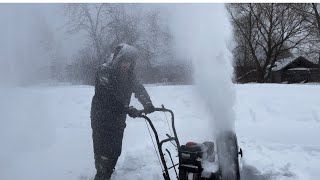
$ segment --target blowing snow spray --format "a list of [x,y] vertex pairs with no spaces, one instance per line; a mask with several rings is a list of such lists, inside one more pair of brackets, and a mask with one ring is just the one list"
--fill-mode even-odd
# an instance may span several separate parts
[[235,92],[232,80],[233,71],[231,54],[227,46],[231,39],[232,28],[227,17],[226,11],[223,4],[190,4],[177,6],[175,13],[175,20],[173,29],[175,33],[175,37],[178,54],[192,58],[194,66],[194,80],[196,84],[196,89],[203,104],[208,113],[208,118],[205,120],[201,120],[205,127],[209,127],[213,130],[208,132],[214,141],[215,139],[218,154],[219,164],[223,179],[239,179],[238,148],[235,133],[235,115],[233,109],[235,101]]

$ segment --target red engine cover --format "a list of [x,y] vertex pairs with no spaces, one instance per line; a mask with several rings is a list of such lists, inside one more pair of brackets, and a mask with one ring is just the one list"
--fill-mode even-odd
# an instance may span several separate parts
[[192,142],[188,142],[187,141],[186,146],[189,147],[193,146],[198,145],[198,143]]

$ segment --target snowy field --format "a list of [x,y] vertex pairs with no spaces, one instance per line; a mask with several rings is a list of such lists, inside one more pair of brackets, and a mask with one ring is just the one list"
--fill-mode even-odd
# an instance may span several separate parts
[[[90,119],[90,107],[94,89],[89,86],[64,86],[62,87],[39,87],[19,89],[0,89],[1,98],[0,109],[1,116],[0,133],[1,146],[0,151],[0,180],[88,180],[92,178],[95,172],[93,158]],[[320,176],[320,85],[281,85],[269,84],[265,85],[249,84],[247,85],[236,85],[237,100],[234,108],[236,116],[236,129],[239,143],[245,154],[241,161],[242,171],[242,180],[317,180]],[[193,86],[146,86],[155,106],[163,104],[168,108],[173,110],[176,116],[176,127],[181,144],[190,141],[195,141],[199,142],[207,140],[214,128],[208,126],[206,112],[201,109]],[[162,179],[161,170],[145,122],[141,119],[134,119],[128,118],[124,138],[122,154],[116,167],[112,180],[153,180]],[[169,131],[166,118],[170,119],[169,114],[155,113],[150,116],[162,137]],[[132,104],[140,108],[142,107],[135,98]]]

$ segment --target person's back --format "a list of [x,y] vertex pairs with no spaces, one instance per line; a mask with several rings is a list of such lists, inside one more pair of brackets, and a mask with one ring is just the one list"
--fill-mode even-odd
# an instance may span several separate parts
[[126,44],[120,44],[114,50],[112,62],[108,65],[102,65],[99,69],[96,75],[95,94],[92,100],[91,115],[91,124],[93,132],[92,134],[94,147],[95,161],[97,172],[95,180],[105,179],[109,179],[116,164],[117,160],[121,153],[122,140],[123,136],[123,132],[126,125],[125,121],[127,113],[133,113],[137,111],[128,111],[128,106],[129,106],[132,93],[134,93],[145,109],[152,112],[154,108],[147,92],[143,86],[136,80],[134,73],[135,61],[138,56],[137,50],[133,47]]

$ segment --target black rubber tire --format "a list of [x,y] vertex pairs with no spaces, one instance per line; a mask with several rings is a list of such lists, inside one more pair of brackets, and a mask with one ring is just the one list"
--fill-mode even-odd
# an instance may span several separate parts
[[188,177],[186,172],[181,170],[179,170],[179,180],[188,180]]
[[217,138],[217,143],[216,141],[217,147],[217,155],[218,153],[219,166],[221,174],[222,180],[240,180],[240,173],[238,155],[238,147],[237,138],[234,132],[228,131],[226,132],[220,133]]

